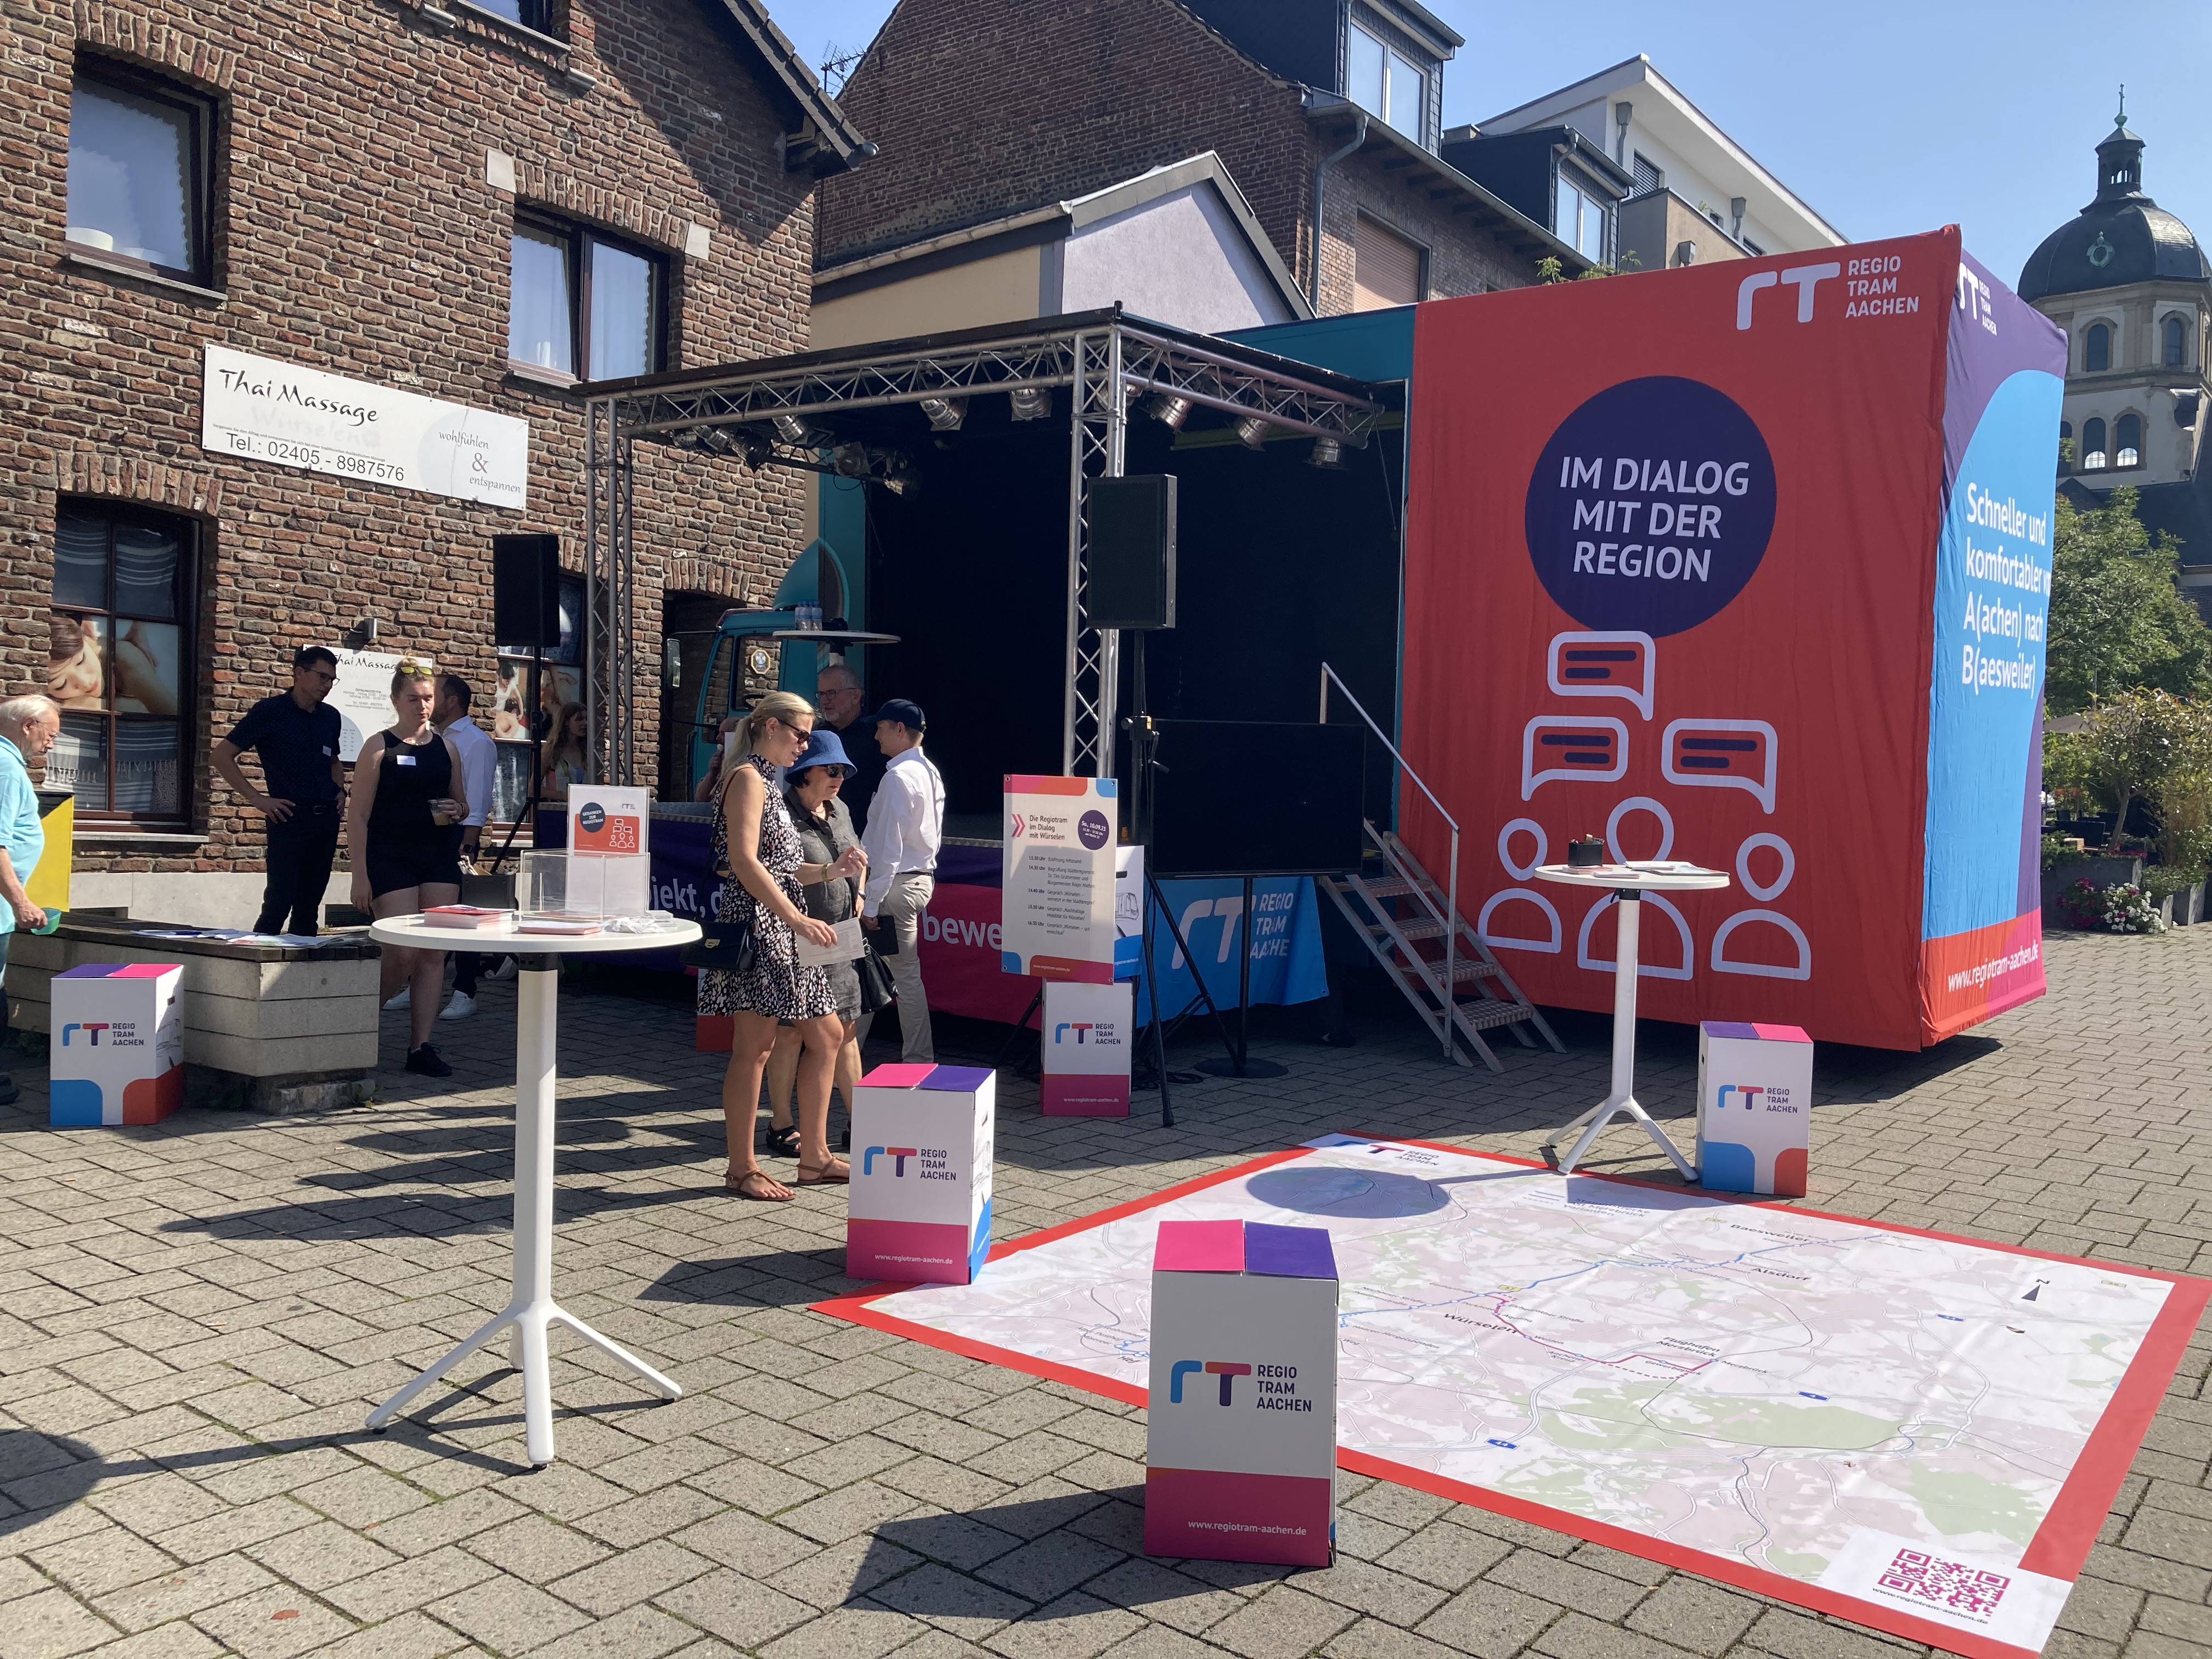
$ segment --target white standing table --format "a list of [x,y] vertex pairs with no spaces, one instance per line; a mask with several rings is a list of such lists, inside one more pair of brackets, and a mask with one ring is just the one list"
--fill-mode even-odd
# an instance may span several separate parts
[[1634,1097],[1633,1077],[1641,896],[1644,892],[1694,891],[1726,888],[1729,879],[1724,872],[1699,869],[1656,871],[1621,865],[1576,867],[1553,865],[1538,866],[1532,873],[1540,880],[1566,885],[1613,890],[1619,911],[1611,1087],[1607,1099],[1547,1137],[1542,1144],[1548,1147],[1577,1129],[1583,1132],[1560,1164],[1561,1172],[1571,1172],[1588,1152],[1600,1133],[1622,1113],[1638,1121],[1687,1180],[1696,1181],[1697,1172]]
[[679,1386],[562,1309],[553,1300],[551,1257],[556,1115],[556,1050],[558,969],[561,956],[655,950],[685,945],[702,936],[696,923],[685,922],[648,933],[557,936],[453,929],[425,925],[417,915],[378,920],[368,933],[383,945],[410,948],[514,953],[520,968],[516,1038],[516,1136],[513,1293],[505,1308],[373,1412],[366,1420],[368,1430],[380,1431],[435,1382],[503,1331],[510,1332],[510,1363],[523,1373],[527,1454],[533,1466],[544,1467],[555,1460],[548,1327],[556,1320],[637,1373],[666,1401],[680,1397]]

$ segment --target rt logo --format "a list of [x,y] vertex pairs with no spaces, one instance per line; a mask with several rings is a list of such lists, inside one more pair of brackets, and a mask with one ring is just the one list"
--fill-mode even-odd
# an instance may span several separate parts
[[72,1034],[82,1031],[87,1034],[89,1046],[99,1047],[99,1033],[111,1028],[108,1023],[64,1024],[63,1030],[63,1045],[66,1048],[70,1045]]
[[1231,1406],[1232,1382],[1236,1376],[1249,1375],[1253,1369],[1250,1364],[1228,1362],[1200,1362],[1194,1360],[1181,1360],[1174,1363],[1170,1375],[1170,1403],[1182,1403],[1183,1380],[1187,1375],[1199,1373],[1218,1376],[1220,1380],[1218,1404],[1223,1407]]
[[1085,1034],[1096,1029],[1095,1024],[1088,1022],[1061,1022],[1055,1028],[1054,1041],[1056,1045],[1066,1040],[1066,1034],[1072,1030],[1076,1034],[1074,1040],[1078,1046],[1084,1046]]
[[881,1155],[893,1161],[894,1166],[892,1172],[895,1177],[902,1177],[905,1172],[904,1167],[906,1160],[916,1155],[917,1149],[896,1147],[872,1146],[865,1149],[863,1158],[863,1176],[872,1174],[873,1161]]
[[1741,1103],[1747,1110],[1758,1110],[1758,1098],[1768,1091],[1763,1087],[1724,1085],[1720,1086],[1717,1105],[1717,1109],[1723,1110],[1727,1109],[1731,1093],[1742,1097]]
[[1797,288],[1796,319],[1801,324],[1813,320],[1816,287],[1821,281],[1841,276],[1843,267],[1839,262],[1832,261],[1790,268],[1777,272],[1771,270],[1757,272],[1745,277],[1739,285],[1735,326],[1741,331],[1752,327],[1754,295],[1762,289],[1782,285]]

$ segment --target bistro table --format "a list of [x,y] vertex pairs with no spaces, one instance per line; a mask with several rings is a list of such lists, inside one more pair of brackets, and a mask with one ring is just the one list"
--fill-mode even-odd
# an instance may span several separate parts
[[1583,1132],[1559,1167],[1570,1173],[1586,1155],[1600,1133],[1623,1112],[1639,1123],[1687,1180],[1698,1179],[1695,1170],[1634,1097],[1633,1086],[1638,934],[1642,893],[1705,890],[1725,888],[1729,883],[1726,873],[1686,864],[1656,861],[1587,866],[1540,866],[1531,872],[1536,878],[1564,885],[1611,889],[1618,902],[1619,916],[1610,1094],[1602,1103],[1549,1134],[1541,1144],[1548,1148],[1577,1128]]
[[552,1299],[551,1257],[556,1135],[556,1036],[559,958],[562,956],[632,951],[686,945],[702,936],[696,922],[671,921],[647,933],[550,935],[455,929],[427,925],[416,915],[378,920],[369,929],[370,937],[385,945],[447,951],[494,948],[515,954],[519,966],[516,1033],[516,1115],[513,1294],[505,1308],[369,1414],[366,1427],[380,1432],[419,1395],[504,1330],[510,1332],[510,1364],[523,1373],[527,1455],[540,1468],[555,1460],[548,1325],[556,1320],[641,1376],[667,1401],[681,1397],[680,1387],[562,1308]]

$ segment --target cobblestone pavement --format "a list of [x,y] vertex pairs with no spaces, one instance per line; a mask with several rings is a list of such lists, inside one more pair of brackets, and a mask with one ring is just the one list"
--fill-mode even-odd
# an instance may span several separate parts
[[[694,1054],[682,1009],[606,994],[564,993],[558,1285],[568,1306],[677,1375],[688,1395],[665,1407],[571,1336],[556,1339],[560,1463],[527,1473],[516,1376],[483,1363],[385,1437],[362,1432],[364,1410],[504,1302],[508,1267],[513,988],[490,985],[477,1018],[438,1028],[459,1074],[442,1089],[392,1070],[374,1108],[289,1121],[191,1112],[149,1130],[48,1133],[39,1067],[0,1133],[0,1658],[522,1655],[553,1659],[703,1659],[742,1650],[770,1659],[1093,1659],[1504,1658],[1525,1650],[1554,1659],[1896,1659],[1910,1644],[1398,1486],[1344,1478],[1340,1564],[1309,1572],[1152,1561],[1138,1551],[1142,1413],[1089,1395],[817,1316],[805,1304],[842,1288],[841,1199],[816,1192],[779,1207],[723,1196],[714,1057]],[[2151,939],[2064,937],[2051,943],[2052,996],[1923,1056],[1822,1048],[1813,1206],[2161,1268],[2212,1270],[2212,1117],[2206,1087],[2212,927]],[[999,1231],[1018,1235],[1332,1128],[1418,1135],[1519,1153],[1603,1091],[1607,1022],[1567,1017],[1568,1056],[1508,1048],[1504,1078],[1443,1066],[1414,1028],[1376,1006],[1352,1050],[1262,1042],[1291,1077],[1185,1090],[1182,1126],[1037,1118],[1034,1088],[1012,1084],[1000,1121]],[[2211,1340],[2200,1331],[2048,1650],[2069,1659],[2212,1656]],[[1680,1028],[1645,1026],[1642,1091],[1662,1118],[1690,1111],[1695,1046]],[[1666,1167],[1618,1131],[1600,1153],[1656,1176]]]

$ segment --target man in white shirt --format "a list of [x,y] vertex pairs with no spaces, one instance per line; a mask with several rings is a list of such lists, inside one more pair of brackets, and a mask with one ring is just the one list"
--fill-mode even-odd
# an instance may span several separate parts
[[[863,842],[869,864],[861,906],[864,925],[891,930],[896,948],[884,956],[896,992],[902,1039],[902,1060],[908,1064],[935,1062],[927,998],[919,961],[920,916],[933,895],[933,874],[942,839],[945,793],[941,775],[922,752],[924,712],[911,701],[892,698],[871,718],[886,765],[872,801]],[[858,1035],[864,1044],[871,1021],[864,1016]]]
[[[469,716],[473,696],[466,682],[449,672],[440,677],[432,722],[437,730],[452,741],[461,762],[463,788],[470,810],[461,826],[459,858],[465,869],[472,865],[495,794],[497,764],[497,744]],[[439,1016],[442,1019],[465,1018],[475,1012],[475,991],[486,959],[478,953],[459,952],[455,955],[454,994]]]

